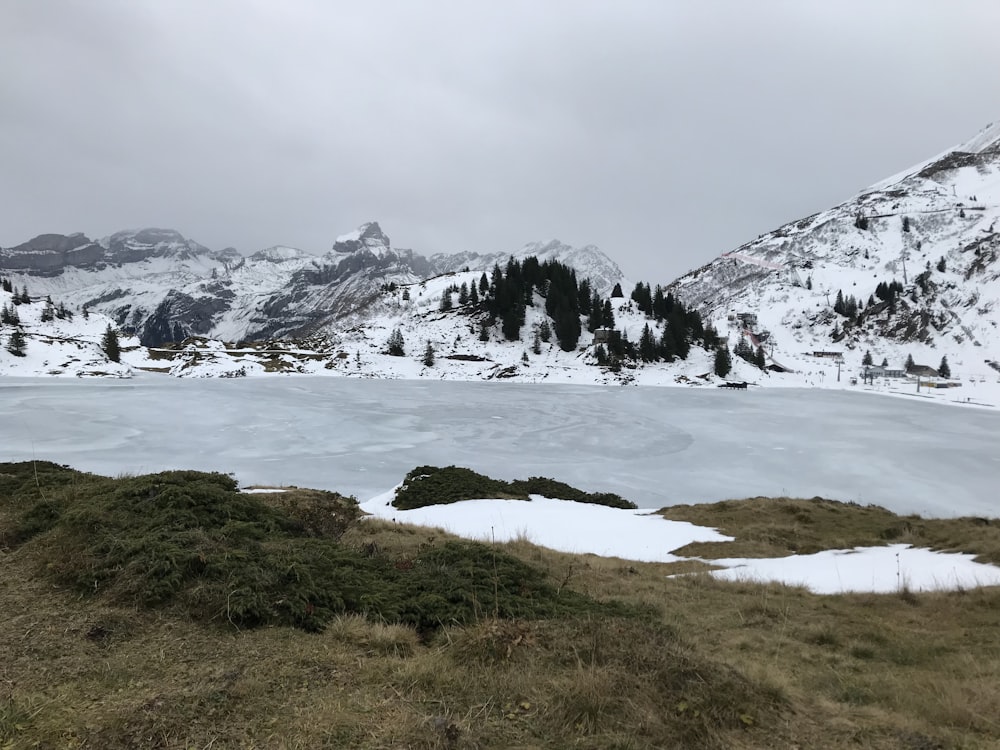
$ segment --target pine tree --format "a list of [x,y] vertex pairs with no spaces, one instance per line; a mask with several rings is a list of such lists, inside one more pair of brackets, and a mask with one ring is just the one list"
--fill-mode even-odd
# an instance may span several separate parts
[[938,368],[938,373],[941,377],[946,378],[950,378],[951,374],[950,367],[947,361],[947,357],[943,356]]
[[390,335],[387,341],[388,354],[392,356],[405,356],[405,346],[403,336],[399,328],[395,328]]
[[487,342],[490,340],[489,329],[489,324],[484,320],[480,322],[479,341],[483,342]]
[[945,258],[942,256],[939,260],[936,267],[939,272],[945,272],[947,268]]
[[102,338],[101,346],[107,357],[112,362],[120,362],[120,348],[117,333],[109,323]]
[[82,312],[82,313],[84,320],[89,320],[89,309],[85,306],[84,305]]
[[452,309],[451,291],[450,288],[443,292],[438,309],[441,312],[446,312]]
[[538,356],[541,352],[541,340],[540,333],[537,329],[534,334],[532,345],[532,353]]
[[714,371],[717,376],[723,378],[728,375],[732,368],[732,361],[729,350],[727,345],[724,343],[717,348],[714,363]]
[[915,366],[915,363],[911,354],[908,354],[905,364],[905,369],[908,373],[913,370]]
[[619,298],[624,296],[620,283],[616,283],[611,293],[611,298]]
[[645,362],[652,362],[656,357],[656,344],[651,330],[648,323],[646,323],[640,335],[639,344],[639,357]]
[[678,348],[673,335],[672,329],[670,325],[665,325],[661,334],[658,344],[658,356],[667,362],[672,362],[678,356]]
[[662,321],[666,316],[669,311],[668,307],[662,286],[657,285],[654,291],[652,301],[652,309],[653,315],[657,321]]
[[550,342],[552,333],[551,327],[548,320],[543,320],[539,326],[538,334],[542,342],[546,343]]
[[888,367],[888,363],[889,365],[887,358],[884,357],[881,363],[881,366],[884,367]]
[[599,296],[595,293],[592,299],[590,307],[590,314],[588,320],[588,331],[593,332],[602,327],[603,317],[603,305]]
[[602,314],[601,327],[612,329],[615,327],[615,320],[610,299],[604,302]]
[[843,295],[842,290],[838,290],[833,309],[837,314],[844,315],[845,313],[845,304]]
[[401,299],[404,301],[409,301],[411,298],[410,292],[409,288],[404,288],[401,295]]
[[759,369],[764,370],[766,369],[766,356],[761,346],[758,346],[755,353],[754,358],[754,363]]
[[593,295],[589,279],[585,279],[579,283],[578,292],[578,304],[579,312],[583,315],[588,317],[591,313],[591,304]]
[[873,359],[870,350],[866,350],[862,360],[862,365],[867,366],[873,366]]
[[608,363],[608,356],[607,352],[602,344],[598,344],[595,350],[595,355],[597,362],[598,366],[606,366]]
[[15,356],[21,357],[25,356],[26,341],[23,333],[20,328],[15,327],[10,336],[7,347],[8,352]]
[[468,302],[474,306],[478,306],[480,301],[478,290],[476,284],[472,284],[469,289]]
[[468,304],[469,300],[469,292],[467,283],[463,281],[459,290],[458,304],[461,306]]
[[430,341],[428,340],[422,360],[423,365],[427,367],[433,367],[435,363],[435,355],[433,347]]

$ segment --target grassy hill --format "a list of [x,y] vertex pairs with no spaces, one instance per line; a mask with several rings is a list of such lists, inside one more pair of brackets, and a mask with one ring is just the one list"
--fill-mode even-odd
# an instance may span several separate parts
[[[815,596],[799,588],[716,581],[702,574],[670,578],[676,567],[553,552],[522,541],[494,546],[461,541],[435,530],[361,518],[353,499],[309,490],[245,496],[226,475],[179,472],[109,479],[45,463],[0,465],[0,748],[516,748],[867,748],[908,750],[996,747],[1000,741],[1000,590],[986,589],[930,594]],[[856,506],[797,506],[795,501],[753,501],[675,510],[677,517],[711,516],[743,545],[762,545],[773,526],[769,549],[799,543],[790,529],[810,527],[808,545],[820,548],[835,534],[865,540],[896,528],[894,539],[923,533],[935,523],[884,516]],[[968,519],[950,524],[947,545],[988,556],[997,521]],[[748,542],[739,539],[743,527],[754,527]]]

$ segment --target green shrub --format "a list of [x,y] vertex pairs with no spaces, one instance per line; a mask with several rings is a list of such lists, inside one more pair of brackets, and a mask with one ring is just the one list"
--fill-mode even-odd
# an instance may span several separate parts
[[531,494],[584,503],[597,504],[626,509],[636,509],[636,505],[613,493],[588,493],[561,482],[549,478],[537,477],[509,482],[493,479],[466,468],[454,466],[443,467],[421,466],[408,472],[392,503],[395,508],[406,510],[438,504],[445,504],[474,499],[494,498],[528,500]]
[[0,464],[0,478],[16,491],[3,495],[5,507],[14,508],[14,535],[38,560],[38,570],[87,596],[103,597],[113,603],[144,607],[175,607],[198,620],[228,623],[239,628],[285,624],[315,631],[340,614],[357,613],[383,621],[411,625],[425,633],[447,624],[465,624],[485,616],[539,618],[568,614],[644,614],[616,604],[602,604],[551,583],[544,572],[482,543],[452,541],[424,546],[410,557],[371,556],[339,542],[341,533],[361,515],[354,500],[330,493],[300,491],[275,496],[242,494],[230,476],[181,470],[116,479],[79,474],[65,468],[53,469],[46,485],[24,480],[23,469]]

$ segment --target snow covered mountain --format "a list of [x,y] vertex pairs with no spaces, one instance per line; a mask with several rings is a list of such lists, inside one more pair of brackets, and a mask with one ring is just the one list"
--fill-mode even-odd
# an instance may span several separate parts
[[724,329],[728,322],[736,337],[743,333],[774,348],[773,360],[797,370],[811,362],[802,353],[819,351],[842,352],[848,362],[870,351],[877,364],[885,357],[891,367],[901,368],[907,356],[936,367],[942,355],[964,364],[965,372],[988,373],[1000,356],[1000,236],[996,225],[1000,214],[1000,123],[992,124],[970,140],[867,189],[842,204],[766,233],[675,281],[669,288]]
[[83,235],[42,235],[19,246],[0,250],[0,269],[19,286],[28,285],[34,294],[52,295],[75,307],[106,313],[124,328],[135,331],[143,344],[149,346],[197,335],[233,341],[310,335],[358,323],[385,286],[408,284],[458,270],[486,271],[511,256],[558,260],[576,269],[581,278],[591,277],[595,289],[605,294],[623,277],[619,268],[593,245],[578,250],[557,242],[531,244],[513,253],[438,255],[426,257],[411,250],[395,249],[377,223],[372,222],[336,239],[330,251],[318,256],[292,247],[271,247],[243,258],[234,250],[212,251],[171,230],[149,229],[117,233],[96,242]]
[[[114,323],[101,314],[75,315],[60,301],[41,297],[24,298],[20,289],[8,291],[4,276],[0,296],[0,375],[29,376],[93,376],[123,378],[131,377],[132,369],[126,362],[109,360],[104,341],[107,329]],[[126,352],[146,364],[147,357],[135,339],[116,339],[120,355]]]

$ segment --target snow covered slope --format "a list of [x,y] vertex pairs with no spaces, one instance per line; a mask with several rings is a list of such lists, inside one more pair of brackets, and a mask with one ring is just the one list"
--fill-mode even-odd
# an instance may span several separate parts
[[[30,302],[21,301],[19,289],[15,303],[15,294],[0,289],[0,309],[4,310],[5,323],[0,323],[0,375],[35,376],[76,376],[131,377],[132,369],[127,363],[110,361],[102,347],[102,338],[112,321],[101,314],[74,315],[56,300],[50,302],[43,297],[32,297]],[[123,338],[118,342],[123,351],[122,359],[129,357],[145,363],[146,356],[136,340]],[[10,315],[18,322],[9,322]]]
[[18,285],[28,284],[35,293],[57,296],[76,310],[84,307],[107,314],[126,330],[135,331],[144,345],[153,346],[198,335],[233,341],[298,336],[339,328],[346,317],[357,321],[386,285],[413,283],[433,276],[465,268],[483,271],[513,256],[538,255],[542,261],[554,258],[575,268],[580,276],[593,278],[596,289],[605,295],[623,277],[617,266],[593,245],[578,250],[555,241],[526,246],[515,253],[436,255],[427,258],[411,250],[395,249],[377,223],[371,222],[337,238],[330,251],[319,256],[294,248],[275,246],[242,258],[235,250],[212,251],[170,230],[149,229],[117,233],[96,243],[83,235],[43,235],[16,247],[0,250],[0,269]]
[[[157,368],[181,377],[237,377],[273,374],[306,374],[388,379],[495,380],[596,384],[707,384],[703,376],[712,371],[712,353],[694,346],[687,359],[667,366],[640,368],[627,363],[618,373],[597,365],[592,340],[594,335],[584,331],[574,351],[562,351],[554,336],[548,342],[539,340],[536,352],[534,332],[553,322],[546,314],[544,300],[536,294],[534,306],[527,307],[520,341],[507,341],[502,333],[500,320],[488,328],[484,341],[481,326],[482,315],[470,305],[459,305],[459,294],[447,290],[478,283],[483,272],[470,269],[379,290],[361,315],[342,317],[340,325],[293,342],[274,341],[228,346],[217,340],[195,338],[173,347],[152,349]],[[658,338],[664,324],[647,319],[631,300],[615,297],[613,307],[617,327],[630,341],[638,341],[644,326],[649,324]],[[396,330],[403,341],[403,355],[390,355],[388,341]],[[739,361],[736,372],[751,375],[761,372]],[[441,298],[450,294],[452,309],[441,311]],[[434,365],[424,364],[428,345],[434,353]]]
[[[677,280],[670,289],[730,334],[731,343],[742,334],[767,332],[765,346],[776,363],[799,371],[815,365],[814,351],[842,352],[845,363],[855,369],[869,350],[876,365],[886,359],[890,369],[903,368],[907,358],[936,369],[944,355],[956,375],[996,379],[995,363],[1000,357],[1000,235],[996,224],[1000,214],[1000,126],[997,122],[966,142],[932,159],[881,182],[837,206],[769,232]],[[733,319],[743,313],[757,315],[757,322],[748,327]],[[837,305],[838,293],[848,304],[853,297],[858,310]],[[885,289],[895,281],[897,285],[891,294]]]

